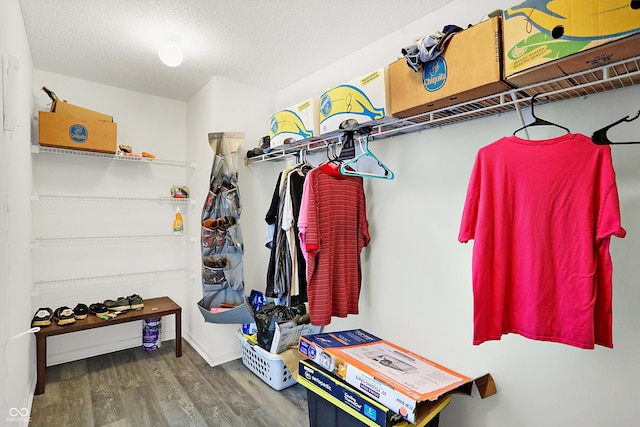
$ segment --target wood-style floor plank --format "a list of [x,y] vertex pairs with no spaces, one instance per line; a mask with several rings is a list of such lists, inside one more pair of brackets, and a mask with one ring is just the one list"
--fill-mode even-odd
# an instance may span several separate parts
[[174,342],[168,340],[159,350],[148,352],[138,347],[54,366],[47,368],[46,393],[34,396],[31,412],[31,426],[108,427],[174,426],[179,427],[292,427],[305,427],[309,425],[305,388],[297,385],[281,391],[275,391],[245,367],[240,359],[211,368],[188,343],[183,342],[183,356],[176,359]]

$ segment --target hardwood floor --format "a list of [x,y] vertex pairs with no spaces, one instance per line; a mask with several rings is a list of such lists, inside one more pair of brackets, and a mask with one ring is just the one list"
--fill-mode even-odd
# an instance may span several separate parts
[[183,357],[175,358],[174,341],[166,341],[159,350],[147,352],[138,347],[47,368],[47,381],[45,394],[34,396],[31,412],[31,427],[71,426],[86,427],[198,426],[221,427],[229,426],[300,427],[309,426],[306,390],[298,384],[281,391],[275,391],[246,368],[240,359],[211,368],[187,342],[183,340]]

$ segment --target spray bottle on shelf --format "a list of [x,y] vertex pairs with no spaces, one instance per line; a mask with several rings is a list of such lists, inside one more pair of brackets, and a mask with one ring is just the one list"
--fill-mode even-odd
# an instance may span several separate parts
[[179,206],[176,210],[175,218],[173,224],[173,230],[174,234],[179,235],[183,234],[184,228],[183,219],[180,210]]

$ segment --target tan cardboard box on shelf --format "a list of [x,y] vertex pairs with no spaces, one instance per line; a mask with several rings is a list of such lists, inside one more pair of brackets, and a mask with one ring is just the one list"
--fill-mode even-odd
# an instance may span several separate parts
[[63,114],[39,111],[38,114],[38,143],[44,146],[91,151],[114,154],[116,153],[117,135],[117,123],[110,121],[95,120],[83,121],[77,119],[73,119]]
[[81,107],[58,100],[54,100],[51,105],[50,112],[39,111],[38,122],[38,144],[45,146],[115,154],[117,142],[117,123],[113,122],[112,116]]
[[556,0],[552,1],[526,2],[503,11],[503,24],[504,74],[506,81],[515,86],[522,87],[575,73],[640,55],[640,9],[632,9],[629,0],[582,0],[578,2],[570,0]]
[[495,17],[453,35],[443,54],[435,60],[430,62],[418,73],[409,68],[404,57],[389,65],[390,113],[395,117],[404,118],[502,92],[511,88],[502,79],[502,61],[500,17]]
[[432,407],[431,403],[447,397],[453,393],[471,394],[472,386],[475,382],[481,398],[485,398],[496,393],[495,385],[490,374],[486,374],[476,379],[465,376],[396,345],[374,336],[360,329],[309,335],[300,337],[298,351],[303,356],[313,361],[327,371],[341,378],[351,385],[400,415],[408,421],[415,424],[420,418],[426,407]]

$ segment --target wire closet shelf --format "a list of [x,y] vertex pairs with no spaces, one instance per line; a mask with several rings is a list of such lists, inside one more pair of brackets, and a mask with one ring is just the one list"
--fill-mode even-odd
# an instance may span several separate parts
[[[632,86],[640,84],[640,55],[631,58],[542,82],[519,88],[515,88],[492,95],[402,119],[390,117],[362,124],[371,129],[371,139],[381,139],[411,133],[512,111],[520,111],[521,105],[527,106],[532,96],[538,94],[541,101],[556,102]],[[301,151],[312,152],[325,149],[330,145],[342,143],[343,131],[335,131],[320,136],[301,140],[272,149],[269,153],[247,159],[247,164],[281,160],[292,155],[296,155]]]

